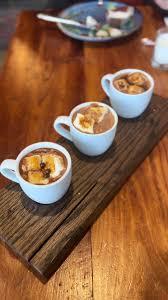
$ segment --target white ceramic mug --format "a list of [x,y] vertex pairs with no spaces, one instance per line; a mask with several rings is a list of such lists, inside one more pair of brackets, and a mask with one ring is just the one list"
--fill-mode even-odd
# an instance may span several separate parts
[[[0,172],[8,179],[20,184],[21,188],[28,197],[37,202],[43,204],[50,204],[55,202],[62,198],[67,191],[69,187],[71,182],[72,172],[72,167],[71,158],[67,150],[63,147],[55,143],[47,142],[40,142],[31,145],[22,150],[16,159],[17,160],[9,159],[5,160],[1,163],[0,168]],[[61,178],[54,182],[47,185],[37,185],[30,183],[23,179],[24,178],[20,175],[19,168],[19,164],[22,158],[32,151],[40,148],[50,148],[55,149],[59,151],[64,154],[67,160],[67,170]]]
[[[147,73],[141,70],[137,69],[126,69],[119,71],[114,74],[108,74],[104,76],[103,77],[101,81],[102,88],[110,99],[111,104],[114,109],[117,113],[120,116],[124,118],[133,118],[137,117],[143,113],[149,104],[153,93],[154,87],[154,79]],[[150,88],[146,91],[140,94],[132,95],[134,94],[128,94],[121,92],[115,88],[113,83],[115,79],[125,74],[136,73],[134,72],[139,72],[145,75],[148,79],[150,83]]]
[[[118,121],[118,117],[115,111],[109,106],[103,103],[97,102],[87,102],[79,105],[74,108],[71,112],[69,116],[61,116],[56,119],[54,123],[54,127],[57,132],[64,137],[69,140],[73,142],[80,152],[84,153],[85,155],[92,156],[96,156],[101,154],[108,150],[108,149],[112,144],[115,137]],[[97,104],[106,107],[110,110],[114,117],[114,123],[113,127],[109,129],[109,130],[99,134],[92,134],[84,133],[75,128],[74,124],[73,126],[72,118],[75,112],[82,108],[90,105],[94,103],[95,104]],[[70,129],[70,131],[69,131],[62,126],[63,125],[67,125]]]

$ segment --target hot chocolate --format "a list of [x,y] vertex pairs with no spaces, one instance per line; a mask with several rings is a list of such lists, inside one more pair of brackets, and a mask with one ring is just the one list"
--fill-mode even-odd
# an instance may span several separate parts
[[99,134],[105,132],[113,127],[115,120],[113,115],[109,108],[105,106],[99,105],[94,103],[90,105],[82,108],[75,112],[72,118],[72,121],[75,128],[84,133],[91,134]]
[[46,185],[56,181],[63,176],[67,168],[67,160],[63,153],[54,149],[46,148],[41,148],[31,152],[21,159],[19,167],[20,173],[23,178],[30,183],[37,185]]
[[125,74],[121,75],[113,81],[114,87],[121,92],[129,94],[138,94],[142,93],[146,91],[150,88],[150,83],[147,77],[147,76],[142,73],[138,72],[134,72],[136,73]]

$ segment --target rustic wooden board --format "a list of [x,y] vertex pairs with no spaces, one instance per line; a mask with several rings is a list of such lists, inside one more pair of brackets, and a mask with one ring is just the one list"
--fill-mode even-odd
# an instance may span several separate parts
[[46,282],[50,277],[59,267],[75,246],[79,242],[86,232],[120,189],[126,180],[150,152],[160,139],[168,130],[168,101],[155,95],[151,105],[148,109],[141,117],[133,120],[128,120],[120,119],[117,135],[113,146],[102,156],[95,158],[90,158],[81,154],[73,147],[71,143],[61,139],[59,143],[66,147],[72,156],[73,164],[73,178],[71,186],[68,192],[65,196],[59,203],[47,206],[38,204],[28,199],[22,192],[20,188],[17,184],[13,183],[4,188],[0,192],[0,239],[19,258],[25,263],[28,268],[34,272],[42,282]]

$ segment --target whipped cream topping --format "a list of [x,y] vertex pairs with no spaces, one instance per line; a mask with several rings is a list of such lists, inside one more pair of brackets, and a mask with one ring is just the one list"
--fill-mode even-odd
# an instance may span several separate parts
[[55,171],[51,172],[50,175],[51,178],[54,178],[58,177],[65,168],[63,158],[59,156],[55,156],[54,159]]
[[92,119],[90,120],[89,121],[87,117],[82,114],[79,113],[78,112],[74,121],[74,126],[81,131],[87,133],[93,134],[94,132],[94,127],[93,129],[95,121]]
[[103,122],[102,121],[104,118],[106,114],[107,112],[108,114],[108,110],[107,108],[102,106],[97,106],[99,107],[91,107],[90,109],[90,113],[91,115],[93,112],[93,117],[97,123]]
[[83,108],[78,112],[77,113],[74,120],[73,121],[74,126],[79,130],[85,133],[94,134],[94,126],[97,125],[102,122],[105,116],[109,111],[106,107],[98,105],[92,105],[94,106],[89,106],[85,108]]
[[45,165],[45,168],[50,170],[50,177],[54,179],[54,178],[58,177],[65,168],[63,158],[60,156],[56,154],[43,154],[42,157],[42,163],[46,164]]

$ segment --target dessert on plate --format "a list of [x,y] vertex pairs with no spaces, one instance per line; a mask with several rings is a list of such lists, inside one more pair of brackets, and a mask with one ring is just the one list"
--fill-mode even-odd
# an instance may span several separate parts
[[123,26],[133,17],[134,13],[134,7],[130,6],[115,7],[115,6],[106,11],[106,17],[107,23],[111,25],[112,26],[117,27],[121,27]]

